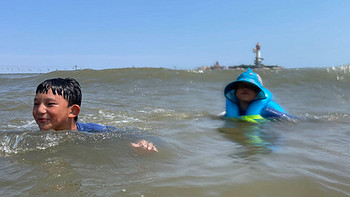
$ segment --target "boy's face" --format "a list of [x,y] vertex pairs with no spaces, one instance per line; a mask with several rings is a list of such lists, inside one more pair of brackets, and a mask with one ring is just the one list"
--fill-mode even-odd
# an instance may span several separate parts
[[55,95],[53,94],[51,88],[47,94],[39,93],[35,96],[34,101],[33,110],[32,114],[41,131],[42,130],[48,130],[52,129],[57,131],[60,130],[71,130],[71,123],[75,120],[70,117],[71,111],[71,107],[68,107],[68,103],[63,96],[57,94]]
[[237,88],[235,92],[236,96],[240,101],[249,103],[255,99],[257,95],[256,91],[254,90],[255,86],[254,88],[250,83],[240,83],[237,87]]

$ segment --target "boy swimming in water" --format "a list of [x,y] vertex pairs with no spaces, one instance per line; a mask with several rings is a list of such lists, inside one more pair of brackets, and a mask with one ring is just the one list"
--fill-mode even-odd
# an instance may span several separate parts
[[[81,123],[77,121],[80,110],[82,95],[80,85],[74,78],[55,78],[46,80],[37,86],[36,93],[34,100],[33,110],[32,114],[41,131],[53,130],[59,131],[64,130],[73,130],[91,132],[101,132],[105,131],[109,128],[115,128],[110,126],[104,126],[92,123]],[[153,144],[146,141],[147,140],[142,140],[137,143],[131,143],[132,147],[142,150],[158,152],[157,148]]]
[[233,118],[237,118],[248,121],[253,122],[259,122],[260,120],[264,120],[264,118],[291,118],[291,116],[287,114],[281,106],[272,100],[272,96],[271,92],[267,89],[263,87],[262,81],[259,75],[248,68],[247,71],[238,76],[237,80],[232,82],[226,86],[224,92],[226,99],[226,117]]

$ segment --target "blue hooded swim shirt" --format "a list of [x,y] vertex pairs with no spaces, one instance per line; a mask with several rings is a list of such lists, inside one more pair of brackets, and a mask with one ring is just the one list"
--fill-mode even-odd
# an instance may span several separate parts
[[[224,94],[226,98],[226,117],[233,117],[238,118],[242,116],[251,115],[260,115],[265,118],[274,117],[279,117],[288,116],[282,107],[272,100],[272,96],[271,92],[267,89],[263,87],[263,84],[260,76],[249,68],[248,70],[239,75],[237,79],[226,86],[224,90]],[[239,83],[243,82],[249,83],[257,87],[257,95],[255,99],[250,103],[246,111],[242,111],[239,106],[237,96],[236,98],[235,92]]]

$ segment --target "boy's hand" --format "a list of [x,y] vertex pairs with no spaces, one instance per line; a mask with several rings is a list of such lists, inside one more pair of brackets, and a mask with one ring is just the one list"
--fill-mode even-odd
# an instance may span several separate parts
[[150,143],[145,140],[142,140],[137,143],[131,143],[131,145],[134,149],[135,151],[139,153],[151,151],[152,152],[158,152],[158,151],[155,145],[152,144],[154,143]]

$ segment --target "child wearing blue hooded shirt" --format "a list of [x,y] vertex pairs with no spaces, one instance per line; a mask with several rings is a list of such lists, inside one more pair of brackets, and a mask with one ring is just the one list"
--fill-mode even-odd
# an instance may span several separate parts
[[230,83],[226,86],[224,92],[226,99],[226,117],[231,118],[236,118],[251,122],[259,122],[263,121],[267,118],[291,118],[280,105],[273,101],[271,92],[267,89],[263,87],[262,81],[259,75],[248,68],[247,71],[238,76],[237,80]]

